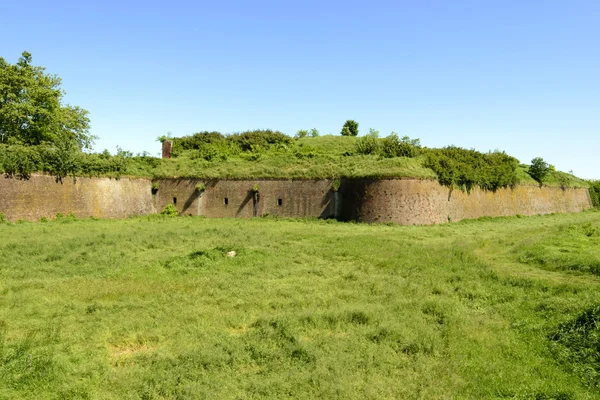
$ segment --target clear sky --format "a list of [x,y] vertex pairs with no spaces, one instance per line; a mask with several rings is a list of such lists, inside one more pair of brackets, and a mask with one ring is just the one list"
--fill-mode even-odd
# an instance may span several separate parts
[[338,134],[346,118],[359,121],[361,134],[374,127],[384,136],[392,131],[420,139],[425,146],[436,147],[453,144],[482,151],[501,149],[527,163],[538,155],[559,169],[587,178],[600,178],[600,0],[565,0],[313,1],[139,1],[26,1],[3,1],[0,11],[0,55],[13,64],[25,49],[33,54],[33,62],[62,77],[67,102],[91,111],[92,133],[100,137],[94,150],[123,148],[135,152],[148,151],[156,156],[160,147],[155,138],[170,132],[177,137],[204,130],[232,132],[258,128],[277,129],[292,135],[299,129],[317,128],[322,134]]

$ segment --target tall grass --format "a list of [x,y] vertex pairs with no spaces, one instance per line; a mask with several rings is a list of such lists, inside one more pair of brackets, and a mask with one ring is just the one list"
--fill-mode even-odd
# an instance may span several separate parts
[[244,220],[154,216],[115,221],[60,219],[43,223],[0,224],[0,398],[64,399],[87,398],[119,399],[268,398],[419,398],[436,399],[459,398],[588,399],[600,396],[594,374],[581,375],[579,371],[597,368],[593,358],[557,356],[586,350],[570,346],[578,340],[554,335],[600,301],[599,281],[592,271],[563,269],[558,258],[548,258],[556,267],[522,258],[524,254],[572,237],[582,254],[597,256],[594,232],[600,224],[600,213],[588,213],[521,218],[503,218],[427,227],[346,224],[333,221],[264,219]]

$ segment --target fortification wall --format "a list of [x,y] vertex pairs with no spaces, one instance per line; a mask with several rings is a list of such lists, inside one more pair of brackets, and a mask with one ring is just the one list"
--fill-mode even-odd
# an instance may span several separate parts
[[[503,189],[493,192],[475,188],[469,193],[449,189],[432,180],[396,179],[375,180],[369,179],[343,180],[338,192],[334,191],[334,180],[218,180],[166,179],[155,181],[159,188],[153,196],[151,181],[146,179],[69,178],[58,184],[51,176],[35,175],[28,180],[0,178],[0,210],[11,222],[19,219],[36,220],[42,217],[53,217],[59,212],[65,214],[72,212],[79,217],[121,218],[133,215],[143,215],[162,211],[167,204],[174,203],[181,215],[202,215],[208,217],[248,217],[268,215],[287,217],[316,217],[367,222],[390,222],[404,224],[432,224],[486,216],[530,215],[581,211],[592,207],[588,189],[564,189],[551,187],[523,186]],[[198,184],[206,189],[202,192],[197,190]],[[259,188],[258,193],[252,192],[255,185]]]
[[469,193],[458,190],[453,190],[441,185],[437,181],[401,179],[371,180],[361,179],[344,181],[341,186],[342,206],[339,218],[343,220],[354,220],[364,222],[391,222],[403,224],[433,224],[485,216],[533,215],[555,213],[577,212],[590,208],[591,204],[588,189],[574,188],[563,189],[556,187],[521,186],[500,189],[495,192],[475,188]]
[[27,180],[11,179],[0,177],[0,211],[11,221],[22,219],[34,221],[42,217],[54,217],[58,213],[67,214],[72,211],[77,217],[122,218],[134,215],[154,214],[155,210],[151,193],[151,181],[146,179],[76,178],[65,178],[62,183],[56,181],[54,177],[42,175],[33,175]]
[[[287,217],[318,217],[327,218],[336,216],[335,194],[332,188],[333,180],[219,180],[165,179],[157,181],[158,189],[156,196],[156,207],[160,212],[168,203],[174,203],[180,214],[187,215],[202,215],[208,217],[248,217],[268,215]],[[206,190],[202,193],[197,190],[197,185],[204,185]],[[256,184],[260,190],[255,194],[252,189]]]

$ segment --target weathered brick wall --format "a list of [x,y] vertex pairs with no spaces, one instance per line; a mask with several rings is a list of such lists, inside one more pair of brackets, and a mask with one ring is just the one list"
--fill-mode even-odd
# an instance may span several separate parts
[[123,218],[128,216],[155,213],[151,191],[151,181],[146,179],[77,178],[74,182],[73,178],[65,178],[62,183],[57,183],[54,177],[39,175],[34,175],[28,180],[8,179],[0,176],[0,210],[9,220],[14,221],[19,219],[36,220],[42,217],[54,217],[58,213],[68,214],[70,211],[79,217]]
[[[36,175],[25,181],[0,178],[0,211],[10,220],[24,219],[35,220],[43,216],[50,217],[71,212],[80,217],[120,218],[135,215],[149,214],[162,211],[167,204],[174,203],[181,215],[202,215],[208,217],[247,217],[269,215],[288,217],[317,217],[368,222],[391,222],[403,224],[431,224],[485,216],[533,215],[560,212],[578,212],[592,207],[588,189],[567,189],[531,186],[519,186],[491,192],[475,188],[470,194],[457,190],[451,190],[431,180],[400,179],[374,180],[367,179],[343,180],[339,192],[333,190],[334,180],[223,180],[165,179],[156,181],[159,187],[157,193],[152,196],[151,183],[148,179],[125,179],[91,178],[65,179],[62,185],[49,176]],[[197,189],[197,185],[204,185],[206,189],[202,194]],[[251,189],[258,184],[259,190],[256,196]]]
[[343,181],[341,188],[342,206],[340,219],[367,222],[391,222],[403,224],[433,224],[485,216],[532,215],[554,213],[576,212],[591,208],[591,203],[587,189],[563,189],[555,187],[522,186],[500,189],[495,192],[487,191],[477,188],[468,193],[447,188],[432,180],[413,180],[409,179],[383,180],[374,180],[360,179]]
[[[168,203],[174,203],[181,215],[203,215],[209,217],[247,217],[267,215],[272,215],[288,217],[321,217],[325,218],[334,217],[335,213],[335,196],[332,188],[333,180],[212,180],[208,181],[188,179],[167,179],[157,181],[159,187],[156,197],[157,210],[161,211]],[[201,194],[195,188],[200,184],[205,185],[206,191]],[[258,185],[259,191],[256,197],[252,190],[254,185]]]

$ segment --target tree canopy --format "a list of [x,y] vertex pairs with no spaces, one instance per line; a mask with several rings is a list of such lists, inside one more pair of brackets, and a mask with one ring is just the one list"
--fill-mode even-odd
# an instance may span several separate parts
[[16,64],[10,64],[4,58],[0,57],[0,144],[12,144],[35,145],[45,144],[72,143],[82,149],[91,147],[95,137],[89,134],[90,121],[88,117],[88,111],[76,106],[61,104],[65,93],[60,87],[61,79],[56,75],[46,73],[44,67],[32,65],[32,57],[30,53],[24,51]]
[[547,177],[552,169],[548,163],[544,161],[542,157],[536,157],[531,160],[531,164],[528,171],[531,177],[535,180],[541,185],[546,177]]
[[359,132],[358,129],[359,123],[353,120],[347,120],[343,126],[341,133],[342,136],[357,136]]

